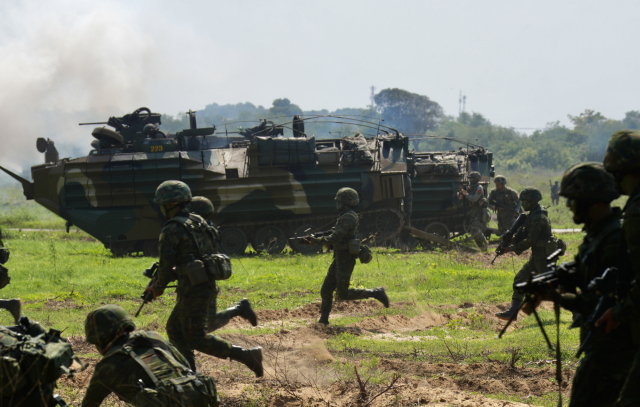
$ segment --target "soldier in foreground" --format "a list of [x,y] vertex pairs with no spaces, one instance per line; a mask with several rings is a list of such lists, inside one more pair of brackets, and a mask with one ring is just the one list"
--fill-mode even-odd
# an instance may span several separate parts
[[[528,281],[533,273],[543,273],[546,269],[546,256],[556,249],[550,250],[547,244],[552,236],[550,222],[548,218],[546,209],[538,203],[543,198],[538,188],[526,187],[520,193],[519,198],[522,204],[522,208],[529,213],[527,220],[523,227],[514,235],[513,240],[514,244],[505,248],[503,253],[514,252],[519,255],[527,249],[531,249],[531,255],[528,261],[516,275],[514,279],[514,284]],[[502,320],[509,320],[513,314],[517,312],[524,298],[524,294],[514,290],[510,307],[506,310],[495,315]]]
[[[9,249],[5,247],[2,238],[2,233],[0,229],[0,290],[9,284],[11,279],[8,273],[8,269],[3,265],[8,261],[10,253]],[[0,308],[3,308],[9,311],[12,315],[16,324],[17,324],[21,314],[21,304],[20,299],[0,299]]]
[[484,234],[486,230],[488,221],[486,210],[488,201],[485,195],[484,188],[478,183],[481,179],[481,173],[474,171],[469,174],[470,184],[468,190],[461,190],[458,194],[458,198],[461,200],[465,198],[469,203],[470,210],[469,213],[469,231],[479,248],[482,250],[487,250],[487,240]]
[[192,407],[219,406],[219,401],[213,379],[209,376],[195,373],[189,369],[187,361],[182,354],[163,337],[155,332],[141,330],[134,332],[135,325],[128,313],[118,305],[105,305],[90,312],[85,321],[85,332],[87,342],[95,345],[103,359],[97,363],[87,391],[82,402],[82,407],[98,407],[107,396],[113,392],[123,401],[137,407],[148,406],[179,406]]
[[551,181],[549,181],[550,187],[550,194],[552,202],[552,205],[558,205],[559,203],[559,196],[560,198],[559,192],[560,188],[558,180],[557,182],[556,180],[554,185],[551,185]]
[[[384,289],[380,287],[373,289],[357,289],[349,288],[351,278],[359,252],[360,242],[356,239],[359,217],[353,209],[359,204],[359,198],[357,192],[351,188],[340,188],[337,193],[335,199],[337,209],[340,213],[336,222],[329,235],[317,238],[313,236],[306,238],[307,244],[320,244],[329,246],[333,248],[333,259],[321,288],[321,314],[318,324],[328,324],[333,300],[334,291],[337,291],[337,297],[342,300],[353,300],[371,298],[378,300],[388,309],[389,301]],[[353,247],[350,251],[350,246],[357,246],[358,250]]]
[[[618,188],[624,195],[628,195],[628,199],[623,211],[622,240],[620,247],[620,255],[627,259],[626,264],[621,265],[621,275],[628,281],[632,283],[626,295],[622,295],[617,304],[606,311],[602,317],[596,322],[596,326],[604,325],[606,334],[621,328],[619,324],[630,324],[635,344],[640,344],[640,213],[640,132],[627,130],[622,130],[613,134],[608,144],[603,163],[605,169],[614,176]],[[626,380],[615,407],[640,406],[640,353],[636,353],[631,370],[627,376]]]
[[[601,296],[589,288],[589,284],[595,277],[600,277],[607,268],[620,266],[621,214],[620,208],[611,208],[610,202],[619,196],[613,177],[605,171],[600,163],[582,163],[571,167],[563,176],[559,194],[567,199],[567,205],[573,213],[573,221],[577,224],[584,224],[585,237],[574,260],[577,268],[576,283],[581,292],[577,294],[551,291],[546,299],[553,299],[566,309],[581,315],[580,337],[583,344],[590,328],[584,324],[596,308]],[[585,356],[581,360],[574,377],[569,406],[608,406],[615,402],[623,385],[639,346],[633,343],[630,325],[624,324],[607,335],[602,329],[593,330],[583,349]]]
[[243,363],[260,378],[263,374],[261,347],[246,349],[231,344],[214,335],[206,333],[207,327],[208,309],[217,290],[215,279],[222,278],[202,262],[206,257],[216,254],[214,233],[206,221],[197,215],[189,213],[187,206],[192,198],[190,188],[182,181],[165,181],[157,188],[154,202],[159,204],[164,215],[168,219],[163,228],[159,240],[160,256],[156,279],[144,292],[153,292],[153,300],[162,294],[169,282],[177,280],[177,302],[167,322],[167,333],[172,344],[185,356],[192,370],[196,370],[194,350],[224,359],[228,358]]
[[510,229],[518,215],[521,208],[521,203],[518,198],[518,193],[511,188],[507,187],[507,181],[505,177],[501,175],[499,175],[494,178],[495,187],[490,191],[488,199],[488,205],[491,210],[497,211],[498,229],[501,236]]
[[61,336],[59,331],[53,329],[47,330],[39,323],[23,316],[17,325],[8,327],[0,326],[0,381],[2,385],[0,389],[0,406],[51,407],[56,405],[67,406],[58,395],[54,394],[57,379],[64,374],[70,374],[74,371],[70,368],[74,361],[80,361],[73,353],[71,345]]
[[[250,322],[253,327],[257,326],[257,317],[255,313],[252,309],[249,301],[245,297],[234,306],[217,313],[217,296],[219,292],[219,288],[213,292],[214,294],[208,310],[207,331],[212,332],[225,326],[234,317],[239,316]],[[215,240],[214,245],[216,253],[220,252],[219,244],[220,240],[220,235],[211,218],[214,214],[214,207],[211,201],[205,197],[197,196],[192,199],[189,210],[207,221],[213,232]]]

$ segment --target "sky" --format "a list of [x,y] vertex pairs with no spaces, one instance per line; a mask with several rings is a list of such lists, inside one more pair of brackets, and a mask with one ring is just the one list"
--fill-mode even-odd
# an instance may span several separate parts
[[3,0],[0,5],[0,121],[3,125],[0,165],[19,170],[44,160],[34,147],[37,136],[54,139],[63,157],[88,153],[92,127],[77,126],[81,121],[103,121],[145,106],[156,112],[175,115],[213,103],[221,104],[246,102],[269,107],[274,99],[286,97],[305,110],[368,106],[371,89],[399,88],[427,96],[441,105],[447,115],[458,115],[460,91],[467,97],[466,112],[479,112],[495,124],[530,131],[556,121],[569,125],[567,117],[591,108],[613,119],[623,119],[625,111],[640,110],[634,96],[640,93],[640,54],[636,41],[640,2],[628,1],[416,1],[343,0],[305,1],[157,1]]

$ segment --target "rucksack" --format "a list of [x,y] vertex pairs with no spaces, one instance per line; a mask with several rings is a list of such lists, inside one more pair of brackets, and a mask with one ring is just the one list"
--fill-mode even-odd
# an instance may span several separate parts
[[[145,333],[139,331],[138,335],[125,344],[118,352],[128,355],[139,364],[153,383],[153,389],[140,382],[140,390],[134,399],[134,406],[139,407],[219,407],[219,400],[215,383],[210,376],[199,373],[195,373],[175,359],[171,351],[157,341],[147,337]],[[183,373],[182,377],[159,380],[149,367],[134,350],[137,347],[152,348],[154,352],[159,353],[175,368]]]
[[84,367],[82,363],[74,354],[71,345],[61,336],[59,331],[51,329],[47,332],[38,324],[32,324],[28,331],[35,336],[23,335],[4,327],[0,326],[0,352],[2,356],[0,360],[0,398],[21,397],[21,393],[28,391],[36,385],[49,388],[53,390],[56,380],[64,374],[72,374],[70,367],[75,361]]

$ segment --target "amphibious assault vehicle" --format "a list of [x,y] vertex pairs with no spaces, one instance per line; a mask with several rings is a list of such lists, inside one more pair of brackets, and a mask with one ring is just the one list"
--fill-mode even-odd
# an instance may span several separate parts
[[[478,169],[488,181],[491,170],[491,154],[481,149],[466,149],[444,153],[418,153],[409,151],[409,139],[392,129],[358,120],[358,125],[376,129],[374,137],[314,138],[303,131],[306,118],[296,116],[292,122],[280,126],[264,120],[259,126],[230,133],[216,134],[216,127],[197,128],[195,112],[189,111],[190,128],[171,135],[160,132],[161,116],[144,107],[122,117],[111,117],[106,123],[86,123],[100,126],[93,130],[92,150],[86,157],[58,159],[57,155],[47,154],[45,163],[31,168],[33,183],[1,167],[0,168],[21,183],[26,197],[34,200],[65,219],[68,227],[74,225],[98,239],[117,256],[140,252],[149,256],[158,256],[158,237],[165,219],[153,199],[157,185],[166,180],[181,180],[189,185],[193,194],[208,197],[216,207],[215,223],[220,227],[223,251],[230,254],[244,253],[249,242],[256,251],[280,253],[288,242],[294,251],[305,253],[320,251],[320,246],[301,246],[293,237],[329,228],[336,217],[334,197],[340,187],[353,187],[360,194],[361,238],[375,235],[377,241],[388,241],[399,235],[405,222],[402,204],[405,194],[403,178],[413,173],[413,225],[447,238],[451,232],[463,233],[465,208],[455,194],[467,184],[467,173]],[[48,140],[38,139],[38,151],[47,151]],[[292,129],[294,137],[280,137],[287,126]]]

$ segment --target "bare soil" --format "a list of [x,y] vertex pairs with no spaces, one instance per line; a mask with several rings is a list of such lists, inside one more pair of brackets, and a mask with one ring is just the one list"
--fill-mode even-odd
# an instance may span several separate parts
[[[260,310],[259,315],[261,323],[305,321],[296,328],[280,329],[277,333],[251,336],[227,333],[219,335],[235,345],[246,346],[262,346],[265,363],[265,376],[259,380],[241,364],[197,353],[198,370],[214,377],[223,406],[327,406],[331,407],[352,406],[481,406],[486,407],[531,405],[491,399],[481,394],[532,396],[542,396],[557,391],[555,380],[555,365],[550,363],[540,367],[513,367],[487,358],[487,363],[465,364],[416,362],[388,356],[381,358],[377,369],[385,374],[383,382],[376,385],[366,384],[363,392],[355,379],[335,371],[333,361],[346,360],[326,349],[324,342],[328,338],[346,330],[361,335],[390,335],[390,340],[395,340],[392,333],[418,331],[430,327],[445,324],[455,318],[466,318],[471,311],[482,315],[497,329],[503,322],[493,317],[494,313],[509,305],[466,304],[436,307],[410,319],[404,315],[384,316],[372,316],[380,305],[374,301],[337,303],[336,312],[371,317],[346,327],[322,326],[308,321],[317,318],[319,304],[313,304],[294,310]],[[88,368],[72,377],[62,377],[60,385],[79,389],[78,400],[67,400],[78,405],[97,362],[97,357],[82,358]],[[76,353],[89,356],[96,353],[94,347],[86,343],[84,337],[69,337]],[[564,372],[565,383],[571,382],[574,371],[567,368]],[[366,358],[351,362],[362,372],[367,370],[361,366]],[[126,405],[111,397],[109,405]],[[571,387],[564,384],[563,395],[568,396]],[[407,303],[395,305],[399,307],[412,306]]]

